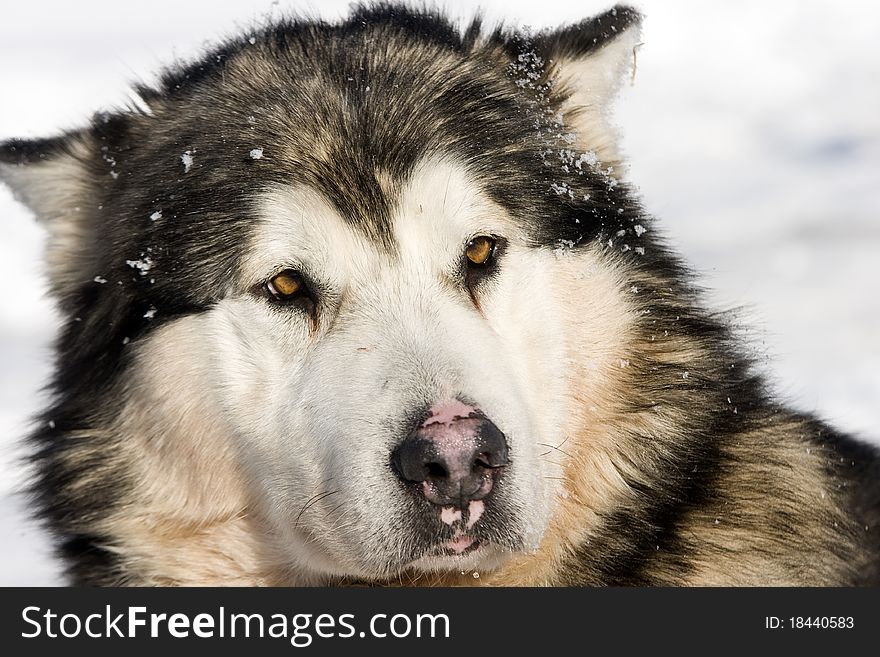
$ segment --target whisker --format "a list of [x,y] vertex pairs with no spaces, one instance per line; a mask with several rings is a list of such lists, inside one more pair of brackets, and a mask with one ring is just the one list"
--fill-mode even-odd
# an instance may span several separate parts
[[306,510],[319,501],[323,499],[339,492],[338,490],[328,492],[320,493],[310,498],[309,499],[298,514],[295,519],[293,525],[296,526],[298,525],[300,519]]
[[[564,454],[570,458],[573,458],[571,454],[561,449],[561,445],[562,447],[568,439],[567,437],[559,446],[555,446],[547,443],[538,443],[538,445],[545,446],[558,451]],[[543,454],[540,456],[545,456]]]

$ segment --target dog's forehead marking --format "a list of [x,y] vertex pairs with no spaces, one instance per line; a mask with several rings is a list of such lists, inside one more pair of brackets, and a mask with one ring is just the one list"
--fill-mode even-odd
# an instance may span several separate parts
[[466,167],[451,157],[435,156],[421,161],[402,187],[393,217],[394,234],[402,259],[424,260],[427,254],[436,254],[443,261],[434,263],[440,267],[448,265],[449,259],[462,249],[468,239],[478,234],[506,233],[510,230],[510,222],[505,220],[507,214],[501,207],[491,201],[469,173]]
[[394,250],[390,252],[349,222],[322,192],[308,185],[277,185],[264,192],[258,202],[259,223],[251,249],[252,257],[246,258],[241,271],[248,284],[259,282],[281,266],[301,266],[310,270],[337,289],[356,279],[376,277],[383,268],[394,268],[417,275],[415,270],[435,273],[454,265],[457,254],[473,235],[507,233],[511,227],[504,210],[490,200],[470,176],[465,166],[448,157],[431,157],[419,163],[405,182],[395,184],[385,175],[384,190],[393,197],[392,223]]
[[278,185],[263,193],[258,203],[259,226],[255,232],[250,251],[251,257],[245,259],[242,270],[246,283],[251,284],[264,280],[268,274],[284,266],[308,268],[332,287],[341,287],[345,282],[346,272],[357,271],[366,273],[375,268],[377,262],[382,256],[377,245],[340,216],[338,212],[322,194],[308,185],[282,186]]

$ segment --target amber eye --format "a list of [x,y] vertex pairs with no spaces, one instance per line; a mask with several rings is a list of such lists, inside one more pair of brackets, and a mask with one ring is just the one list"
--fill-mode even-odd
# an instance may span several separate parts
[[479,236],[472,239],[466,247],[465,254],[470,264],[479,266],[486,265],[491,259],[495,251],[496,241],[494,238],[487,236]]
[[300,275],[292,270],[285,270],[272,277],[266,284],[266,289],[276,300],[286,300],[294,298],[304,290],[305,286]]

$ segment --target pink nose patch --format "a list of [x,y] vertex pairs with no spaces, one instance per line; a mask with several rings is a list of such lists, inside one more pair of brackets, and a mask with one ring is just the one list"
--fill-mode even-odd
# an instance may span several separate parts
[[484,501],[478,500],[476,501],[470,501],[468,509],[468,518],[466,524],[466,529],[471,529],[482,516],[485,509]]
[[476,412],[475,408],[456,399],[454,399],[434,405],[430,410],[430,416],[420,425],[424,428],[434,424],[441,424],[448,425],[459,419],[466,419]]
[[441,521],[450,526],[461,520],[462,516],[461,510],[450,506],[446,507],[443,507],[440,513]]

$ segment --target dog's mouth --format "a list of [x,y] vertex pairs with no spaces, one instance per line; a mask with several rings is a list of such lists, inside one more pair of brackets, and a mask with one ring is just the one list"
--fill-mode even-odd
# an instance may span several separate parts
[[[502,566],[509,558],[529,547],[522,538],[523,529],[511,520],[503,504],[498,502],[497,498],[487,498],[483,500],[472,501],[461,506],[422,508],[422,513],[415,517],[410,534],[405,538],[399,536],[397,540],[409,539],[406,552],[402,556],[398,550],[395,560],[387,565],[392,573],[400,572],[446,574],[457,576],[467,573],[491,572]],[[399,543],[391,542],[390,549],[399,550]]]
[[463,556],[479,550],[483,544],[484,540],[459,531],[449,540],[445,542],[440,546],[441,552],[444,556]]
[[494,493],[482,499],[447,505],[428,504],[425,499],[407,509],[405,529],[401,533],[389,532],[382,552],[389,557],[384,566],[392,573],[405,571],[441,573],[458,573],[464,570],[490,570],[498,567],[512,555],[519,553],[528,547],[523,538],[524,529],[512,517],[505,500]]

